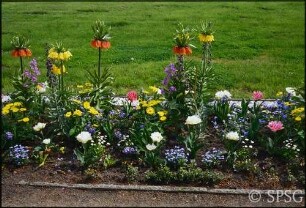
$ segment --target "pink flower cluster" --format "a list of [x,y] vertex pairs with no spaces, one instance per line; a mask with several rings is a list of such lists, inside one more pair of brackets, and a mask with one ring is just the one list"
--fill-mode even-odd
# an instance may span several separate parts
[[254,91],[252,96],[254,101],[260,100],[263,99],[263,93],[260,91]]
[[283,123],[280,121],[270,121],[267,126],[271,131],[276,132],[283,129],[284,127],[283,128]]
[[137,92],[135,91],[129,91],[126,96],[127,96],[128,100],[132,102],[137,100]]

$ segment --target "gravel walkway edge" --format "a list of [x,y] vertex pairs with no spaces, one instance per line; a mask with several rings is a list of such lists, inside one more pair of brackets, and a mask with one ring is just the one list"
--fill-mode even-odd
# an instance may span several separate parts
[[126,185],[104,184],[72,184],[60,183],[38,182],[29,182],[22,180],[15,184],[18,185],[29,186],[52,187],[70,188],[85,189],[91,189],[114,190],[122,190],[145,191],[152,191],[175,192],[183,192],[202,193],[225,194],[237,194],[248,195],[252,193],[270,195],[275,195],[280,193],[285,193],[289,195],[293,195],[300,196],[305,195],[305,190],[300,189],[294,190],[269,190],[247,189],[209,189],[201,187],[189,187],[167,186],[160,186],[138,185]]

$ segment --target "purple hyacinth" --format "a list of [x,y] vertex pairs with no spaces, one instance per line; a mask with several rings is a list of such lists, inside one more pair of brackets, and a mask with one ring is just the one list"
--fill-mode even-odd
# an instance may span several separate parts
[[176,91],[176,87],[172,86],[169,88],[170,93],[171,92],[175,92]]
[[13,138],[13,133],[9,132],[6,132],[5,135],[6,140],[12,140]]
[[137,152],[137,151],[136,147],[128,147],[130,146],[126,147],[122,150],[122,153],[127,155],[136,154]]

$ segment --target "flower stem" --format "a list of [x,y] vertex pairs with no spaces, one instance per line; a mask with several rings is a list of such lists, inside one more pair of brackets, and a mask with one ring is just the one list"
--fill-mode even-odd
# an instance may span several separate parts
[[99,46],[99,54],[98,67],[98,75],[100,78],[101,72],[101,49]]
[[63,79],[63,72],[64,74],[63,69],[63,62],[61,62],[61,67],[60,68],[61,72],[60,79],[60,90],[63,91],[64,80]]
[[20,57],[20,62],[21,72],[21,76],[23,82],[23,63],[21,55]]

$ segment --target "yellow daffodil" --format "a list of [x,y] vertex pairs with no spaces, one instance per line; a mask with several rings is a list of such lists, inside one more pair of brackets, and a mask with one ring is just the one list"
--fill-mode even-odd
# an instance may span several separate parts
[[150,107],[149,106],[146,110],[146,113],[150,115],[151,115],[155,114],[155,112],[154,108]]
[[27,117],[24,118],[17,121],[20,122],[26,122],[24,123],[29,122],[30,119]]
[[65,117],[69,118],[70,116],[71,118],[72,113],[71,112],[67,112],[65,115]]
[[89,112],[90,113],[94,115],[98,115],[99,113],[94,107],[90,107]]
[[90,103],[91,102],[86,101],[83,103],[83,107],[86,109],[90,109],[91,108]]
[[79,116],[82,116],[83,112],[82,114],[82,111],[81,111],[77,109],[77,111],[76,109],[73,113],[73,115]]

